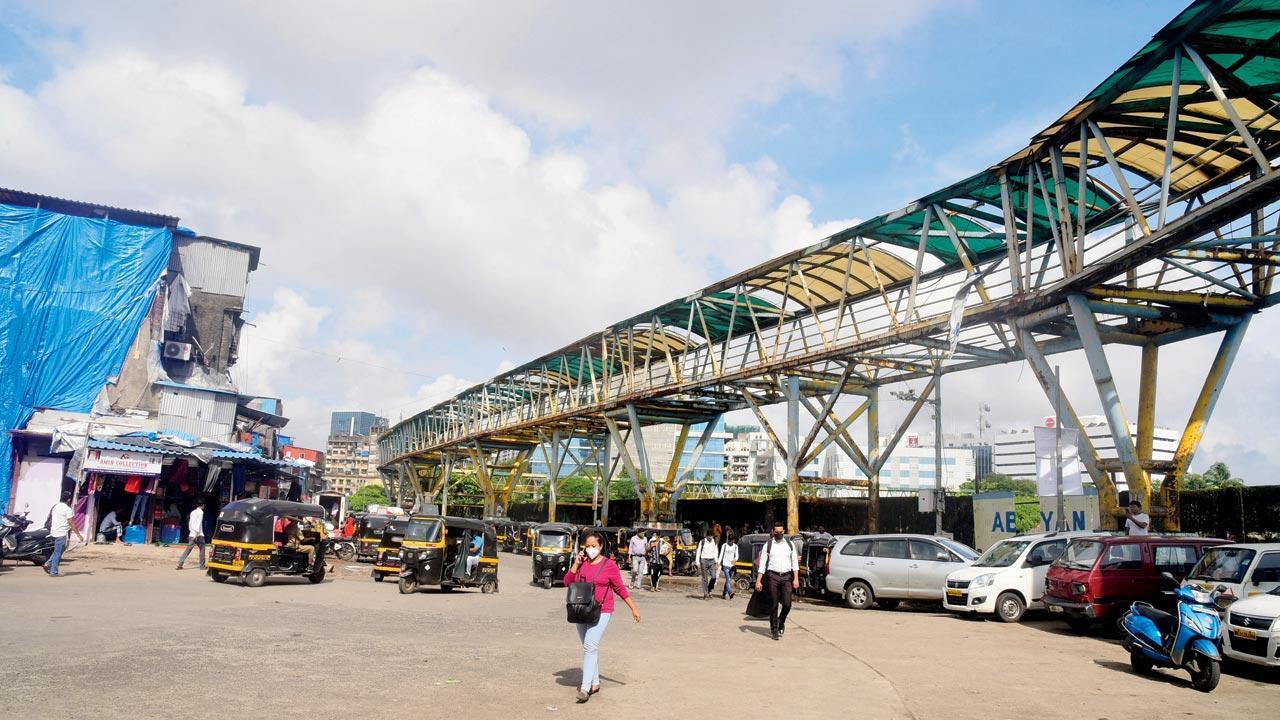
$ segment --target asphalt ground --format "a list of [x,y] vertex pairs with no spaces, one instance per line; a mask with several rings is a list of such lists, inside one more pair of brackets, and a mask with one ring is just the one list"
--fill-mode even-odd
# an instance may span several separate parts
[[0,718],[210,718],[214,717],[517,718],[564,715],[619,718],[708,717],[788,717],[1101,719],[1150,716],[1242,719],[1272,717],[1280,706],[1280,672],[1228,664],[1218,689],[1209,695],[1190,689],[1186,674],[1167,670],[1153,679],[1132,674],[1125,651],[1104,632],[1079,637],[1056,620],[1035,617],[1016,625],[958,618],[929,606],[857,612],[826,602],[797,601],[782,641],[769,639],[767,622],[743,618],[746,599],[705,601],[687,580],[658,593],[637,593],[644,621],[636,626],[620,603],[601,650],[602,692],[585,705],[574,704],[582,654],[574,629],[564,620],[563,591],[531,586],[528,556],[502,555],[499,594],[461,591],[400,595],[394,583],[374,583],[365,564],[338,563],[330,580],[314,586],[301,579],[274,579],[261,589],[214,583],[198,570],[173,571],[177,548],[93,548],[70,552],[62,578],[48,578],[38,567],[5,565],[0,574],[4,652],[0,654]]

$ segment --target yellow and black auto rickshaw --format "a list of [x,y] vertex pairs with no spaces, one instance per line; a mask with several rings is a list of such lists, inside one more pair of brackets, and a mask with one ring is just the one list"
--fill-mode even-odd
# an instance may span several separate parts
[[[763,548],[772,536],[768,533],[754,533],[743,536],[738,539],[738,559],[735,563],[733,581],[735,591],[750,591],[754,586],[756,579],[759,556]],[[805,573],[804,556],[802,551],[804,539],[799,535],[791,535],[786,538],[796,550],[801,562],[801,570],[802,580]]]
[[801,583],[800,592],[807,597],[821,598],[827,594],[826,580],[829,564],[829,556],[836,539],[829,534],[823,533],[802,532],[803,544],[799,552]]
[[518,530],[514,521],[506,517],[488,517],[483,520],[493,525],[498,543],[500,549],[507,552],[514,552],[518,542]]
[[355,540],[357,560],[376,560],[378,549],[381,543],[383,531],[392,518],[388,515],[371,513],[362,515],[357,522]]
[[437,586],[445,592],[458,587],[479,587],[483,593],[498,592],[498,549],[496,536],[487,523],[474,519],[433,515],[414,515],[409,518],[400,550],[401,568],[399,575],[399,591],[404,594],[413,593],[426,586]]
[[387,577],[398,577],[401,570],[400,550],[408,523],[407,519],[397,518],[389,521],[383,529],[382,538],[378,547],[371,576],[375,581],[380,582]]
[[539,523],[527,521],[523,521],[518,524],[517,532],[518,540],[515,552],[529,555],[533,555],[533,549],[535,533],[534,529]]
[[691,529],[683,528],[673,534],[670,540],[673,552],[673,563],[672,574],[685,575],[698,575],[698,564],[696,560],[697,541]]
[[571,564],[573,554],[576,548],[576,534],[574,526],[566,523],[543,523],[535,526],[532,531],[534,533],[532,565],[533,582],[542,584],[544,588],[550,588],[557,583],[561,583]]
[[[325,576],[325,554],[328,542],[323,528],[324,510],[320,505],[275,500],[250,499],[232,502],[224,506],[219,514],[211,544],[212,552],[207,566],[209,575],[216,582],[223,582],[232,577],[239,577],[249,587],[261,587],[270,575],[306,576],[312,583],[321,583]],[[297,523],[296,531],[290,527],[289,523]]]

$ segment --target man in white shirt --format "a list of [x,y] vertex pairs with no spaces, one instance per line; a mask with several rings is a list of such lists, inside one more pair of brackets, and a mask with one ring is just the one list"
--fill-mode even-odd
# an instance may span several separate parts
[[724,533],[724,542],[719,550],[718,559],[724,578],[724,586],[722,592],[722,599],[732,599],[735,593],[733,587],[733,581],[735,570],[735,565],[739,558],[737,545],[732,533]]
[[696,559],[700,573],[704,600],[708,600],[713,589],[716,577],[717,549],[714,537],[711,530],[707,530],[703,539],[699,541],[696,552]]
[[772,639],[778,640],[785,631],[785,622],[791,608],[792,591],[799,588],[799,567],[798,556],[794,547],[785,537],[785,526],[780,522],[775,522],[772,529],[772,536],[760,551],[757,568],[756,592],[766,592],[770,607],[770,626]]
[[1134,499],[1129,505],[1126,514],[1126,528],[1128,536],[1141,536],[1149,534],[1149,530],[1150,520],[1149,516],[1141,511],[1141,503]]
[[181,571],[188,556],[195,547],[199,547],[199,569],[205,569],[206,565],[204,525],[202,504],[198,503],[191,512],[188,519],[188,527],[189,541],[175,568]]
[[51,576],[56,577],[60,576],[59,565],[62,556],[66,549],[69,533],[74,533],[81,543],[85,542],[84,537],[73,523],[74,513],[69,505],[73,497],[71,492],[64,492],[59,503],[54,506],[50,514],[50,536],[54,538],[53,550],[48,561],[41,566]]
[[647,574],[647,564],[645,555],[647,551],[647,544],[643,535],[643,531],[637,531],[630,540],[628,546],[628,551],[631,573],[631,584],[634,589],[640,589],[642,580]]

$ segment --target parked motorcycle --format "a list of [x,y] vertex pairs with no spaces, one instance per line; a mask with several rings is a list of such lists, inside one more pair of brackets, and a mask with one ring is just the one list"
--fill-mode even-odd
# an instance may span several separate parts
[[0,520],[0,562],[7,560],[21,561],[26,560],[41,566],[48,561],[53,551],[53,539],[45,528],[27,531],[31,523],[25,512],[21,515],[5,514]]
[[[1203,692],[1211,692],[1220,680],[1221,648],[1219,610],[1224,610],[1235,598],[1225,591],[1224,585],[1209,593],[1190,587],[1181,587],[1171,593],[1176,599],[1175,613],[1170,613],[1157,609],[1145,602],[1135,602],[1119,623],[1127,635],[1122,645],[1130,652],[1131,664],[1135,672],[1142,675],[1150,675],[1155,667],[1186,669],[1190,674],[1193,687]],[[1176,579],[1166,571],[1162,576],[1176,585]]]
[[333,554],[340,560],[346,562],[350,562],[355,560],[357,556],[357,548],[354,540],[350,539],[334,538],[331,543],[331,549]]

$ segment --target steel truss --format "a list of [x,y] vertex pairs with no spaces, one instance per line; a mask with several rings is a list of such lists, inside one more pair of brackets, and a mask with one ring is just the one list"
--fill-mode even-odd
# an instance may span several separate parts
[[[565,436],[608,440],[643,498],[647,518],[666,510],[690,480],[674,462],[663,474],[650,467],[643,437],[647,426],[677,422],[682,448],[694,424],[711,423],[725,412],[751,408],[787,462],[788,522],[796,529],[799,487],[798,468],[833,444],[867,474],[871,524],[878,523],[879,469],[943,376],[985,366],[1026,361],[1048,391],[1050,355],[1083,348],[1131,486],[1139,495],[1152,495],[1151,474],[1164,474],[1158,493],[1166,529],[1176,527],[1177,487],[1193,456],[1252,314],[1276,303],[1272,285],[1280,258],[1280,181],[1275,167],[1280,140],[1280,8],[1230,0],[1205,0],[1191,5],[1113,75],[1021,151],[980,173],[883,215],[600,331],[473,388],[394,426],[379,439],[386,469],[404,464],[436,466],[468,455],[476,468],[492,467],[484,457],[558,446]],[[1172,462],[1163,467],[1150,459],[1159,347],[1217,331],[1225,336]],[[1103,347],[1117,342],[1144,348],[1136,440],[1130,433]],[[927,383],[907,417],[881,442],[879,390],[913,380]],[[1107,522],[1114,522],[1114,488],[1094,449],[1083,448],[1084,463],[1104,499]],[[762,408],[785,402],[787,421],[779,433]],[[845,394],[861,398],[851,414],[834,412]],[[800,409],[815,423],[801,435]],[[1080,425],[1069,403],[1063,424]],[[865,430],[865,444],[854,441],[855,422]],[[627,448],[626,433],[634,435],[635,458]]]

